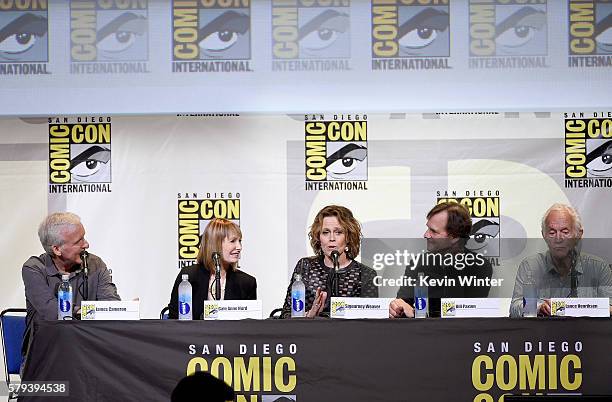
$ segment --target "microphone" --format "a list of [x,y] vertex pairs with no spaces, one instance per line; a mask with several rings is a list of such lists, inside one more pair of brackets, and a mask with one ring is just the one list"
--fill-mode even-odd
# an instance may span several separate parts
[[339,260],[340,254],[337,250],[333,250],[330,255],[330,256],[332,260],[334,269],[337,271],[339,268]]
[[83,250],[80,252],[81,264],[81,268],[83,272],[84,276],[83,281],[83,291],[82,300],[86,301],[87,299],[88,301],[88,260],[89,254],[87,250]]
[[214,296],[215,300],[221,300],[221,272],[220,255],[217,251],[212,253],[212,258],[215,265],[215,292]]
[[88,262],[89,252],[88,254],[87,250],[83,250],[80,252],[81,264],[81,268],[85,273],[86,276],[88,273]]

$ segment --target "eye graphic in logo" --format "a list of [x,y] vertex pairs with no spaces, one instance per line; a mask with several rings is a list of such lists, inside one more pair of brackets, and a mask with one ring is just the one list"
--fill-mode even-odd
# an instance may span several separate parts
[[[91,183],[110,182],[110,167],[111,149],[96,145],[90,146],[86,145],[84,150],[71,160],[71,166],[72,182],[87,182]],[[72,150],[76,150],[78,146],[74,145]]]
[[[250,39],[249,35],[250,25],[250,20],[249,15],[231,10],[228,10],[217,16],[199,29],[198,37],[198,41],[201,52],[200,59],[245,59],[250,57]],[[210,17],[210,15],[201,15],[201,20],[204,17]]]
[[[496,47],[498,55],[525,55],[546,54],[546,12],[532,7],[526,6],[519,9],[499,22],[496,26]],[[503,14],[504,6],[497,6],[498,15]]]
[[466,243],[465,247],[469,250],[473,252],[494,256],[499,256],[499,241],[492,241],[499,236],[500,227],[499,223],[486,219],[481,219],[472,226],[472,230],[470,234],[470,237]]
[[98,54],[97,58],[99,61],[126,60],[145,60],[147,56],[147,19],[145,16],[136,14],[132,12],[124,12],[105,23],[112,15],[116,15],[116,13],[98,13],[99,25],[104,24],[97,30],[97,44]]
[[586,167],[588,172],[591,176],[604,177],[612,177],[612,140],[607,140],[601,145],[589,152],[586,159]]
[[[597,54],[607,54],[612,53],[612,5],[605,5],[608,6],[607,15],[598,22],[596,23],[595,30],[595,39],[597,46]],[[603,12],[603,4],[598,6],[598,15],[601,9]]]
[[[299,27],[298,37],[300,53],[300,57],[307,58],[349,57],[349,31],[350,23],[348,14],[342,13],[332,9],[327,9],[309,19]],[[300,11],[300,20],[306,20],[308,15],[308,10]]]
[[[367,180],[367,148],[363,145],[356,143],[350,143],[345,145],[342,143],[328,143],[328,152],[332,152],[327,158],[327,164],[326,168],[328,178],[334,180]],[[333,147],[338,144],[340,149],[333,149],[339,147]]]
[[[399,56],[449,56],[449,14],[443,10],[431,7],[400,7],[400,23],[398,36]],[[423,9],[415,14],[412,14],[415,9]]]
[[[124,12],[106,23],[97,31],[98,60],[139,60],[146,59],[147,39],[147,18],[132,12]],[[99,13],[100,19],[99,23],[103,23],[104,17],[107,17],[106,13]]]
[[40,13],[4,12],[0,15],[0,61],[11,62],[36,61],[47,62],[47,38],[48,22],[45,14]]

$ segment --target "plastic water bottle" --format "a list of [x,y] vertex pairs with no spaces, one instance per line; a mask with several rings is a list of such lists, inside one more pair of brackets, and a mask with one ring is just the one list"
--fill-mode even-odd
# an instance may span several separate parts
[[179,320],[192,320],[192,287],[188,280],[188,275],[183,273],[182,277],[182,281],[179,286],[178,293],[178,300]]
[[72,287],[69,281],[69,274],[62,274],[62,281],[58,289],[58,320],[72,319],[73,299]]
[[530,273],[529,273],[525,282],[523,285],[523,317],[537,317],[537,288],[534,280]]
[[429,310],[428,301],[428,286],[421,286],[422,280],[424,276],[424,272],[419,272],[417,282],[415,286],[414,292],[415,314],[415,318],[426,318],[428,315],[428,308]]
[[305,317],[305,286],[301,279],[301,275],[297,273],[295,275],[295,280],[292,285],[291,292],[291,317]]

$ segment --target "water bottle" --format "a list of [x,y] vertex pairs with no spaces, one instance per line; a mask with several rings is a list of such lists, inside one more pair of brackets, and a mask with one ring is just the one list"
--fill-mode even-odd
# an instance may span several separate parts
[[523,286],[523,317],[537,317],[537,299],[538,301],[536,284],[529,272],[527,278]]
[[295,280],[292,285],[291,292],[291,317],[305,317],[305,286],[301,279],[301,275],[297,273],[295,275]]
[[73,299],[72,287],[69,281],[69,274],[62,274],[62,281],[58,289],[58,320],[72,319]]
[[425,273],[419,271],[417,282],[414,290],[415,318],[426,318],[428,315],[428,308],[429,310],[428,301],[428,287],[420,285]]
[[188,275],[183,273],[182,277],[182,281],[179,286],[178,293],[178,300],[179,320],[192,320],[192,287],[188,280]]

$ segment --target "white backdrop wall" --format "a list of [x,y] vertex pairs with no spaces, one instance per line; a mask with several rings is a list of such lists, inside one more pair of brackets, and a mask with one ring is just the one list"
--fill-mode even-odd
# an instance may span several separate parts
[[[573,118],[571,114],[478,114],[370,115],[359,113],[344,116],[331,114],[246,116],[95,117],[105,123],[84,123],[84,116],[43,119],[0,119],[1,215],[4,219],[0,256],[4,274],[0,292],[0,306],[24,306],[20,267],[28,256],[43,253],[35,233],[39,222],[49,211],[68,210],[81,215],[92,251],[106,260],[123,299],[140,298],[143,318],[155,318],[166,303],[179,265],[179,201],[201,202],[222,199],[239,207],[236,217],[244,234],[241,268],[258,278],[259,295],[267,312],[282,304],[290,272],[299,257],[312,254],[306,234],[315,214],[322,206],[334,203],[349,206],[363,225],[365,242],[378,238],[410,239],[423,237],[426,212],[448,191],[452,199],[479,198],[497,203],[497,211],[485,216],[474,211],[474,222],[487,218],[499,227],[496,238],[539,238],[541,214],[554,202],[572,203],[583,214],[586,238],[608,238],[612,218],[598,211],[610,202],[611,170],[594,173],[589,164],[584,179],[566,178],[565,126],[577,127],[593,120],[593,113],[583,113],[582,118]],[[332,178],[334,167],[327,167],[327,179],[315,184],[307,179],[306,143],[308,130],[331,121],[352,129],[364,128],[361,141],[325,141],[327,157],[340,147],[357,145],[368,152],[362,160],[347,154],[345,162],[357,170]],[[51,133],[64,127],[80,127],[91,134],[102,127],[109,132],[110,144],[70,144],[71,184],[54,184],[49,168],[59,166],[49,149],[57,137]],[[506,279],[506,286],[492,291],[492,295],[509,297],[517,264],[532,250],[522,247],[515,251],[498,250],[495,276]],[[599,140],[586,136],[584,149],[587,154],[603,144],[610,145],[610,118],[596,119],[601,127]],[[77,156],[84,149],[98,146],[104,149],[80,164]],[[360,256],[369,265],[376,250],[370,248]],[[200,233],[208,217],[199,217]],[[70,140],[81,139],[77,128]],[[343,188],[306,189],[313,186]]]

